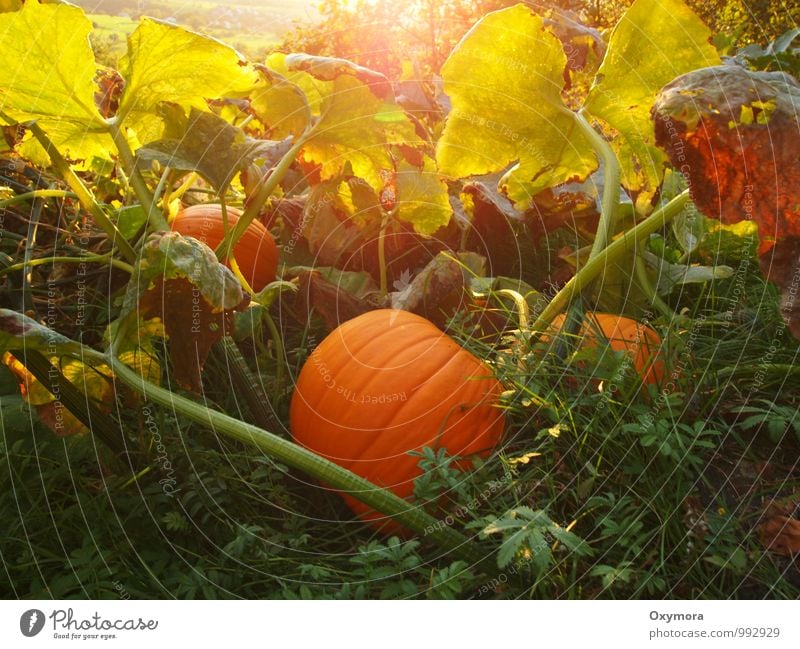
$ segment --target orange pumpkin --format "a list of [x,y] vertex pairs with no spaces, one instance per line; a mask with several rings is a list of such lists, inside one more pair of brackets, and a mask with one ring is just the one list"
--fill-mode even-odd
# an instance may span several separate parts
[[[443,448],[452,456],[488,455],[500,440],[504,429],[504,414],[497,404],[502,387],[486,364],[459,345],[426,319],[406,311],[383,309],[366,313],[346,322],[333,331],[313,352],[300,373],[291,403],[290,420],[292,435],[298,443],[405,499],[411,499],[415,479],[422,473],[418,466],[419,457],[408,454],[426,447]],[[378,527],[383,515],[344,494],[345,501],[360,518]],[[397,526],[389,522],[382,530],[398,531]],[[460,468],[468,468],[469,461],[461,461]]]
[[[666,367],[661,351],[661,339],[655,331],[639,322],[624,316],[603,313],[587,312],[579,334],[581,346],[594,347],[598,344],[598,332],[607,340],[610,348],[615,351],[624,351],[630,355],[632,365],[644,384],[661,385],[666,374]],[[557,331],[563,326],[566,316],[562,314],[553,319],[552,328]]]
[[[234,248],[234,256],[243,276],[255,291],[259,291],[275,279],[278,259],[278,252],[274,239],[267,229],[259,221],[252,221]],[[221,204],[198,204],[180,210],[171,224],[172,230],[186,236],[194,237],[214,250],[224,238],[224,231]],[[243,213],[236,208],[227,207],[228,227],[233,227]]]

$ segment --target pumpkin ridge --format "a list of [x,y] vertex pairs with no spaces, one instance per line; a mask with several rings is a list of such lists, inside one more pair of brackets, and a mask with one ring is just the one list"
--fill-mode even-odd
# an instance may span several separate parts
[[[397,418],[399,412],[385,409],[388,414],[386,421],[376,418],[370,421],[370,428],[358,428],[351,425],[347,428],[358,433],[364,433],[364,440],[361,446],[353,447],[351,453],[356,458],[361,458],[369,452],[374,452],[374,446],[379,442],[386,444],[387,440],[380,434],[388,431],[392,438],[387,441],[397,443],[396,438],[404,433],[403,428],[415,422],[415,420],[403,423],[393,423]],[[404,402],[399,406],[400,411],[406,408],[412,403],[418,406],[419,402],[416,392],[412,392]],[[384,453],[380,458],[371,457],[361,460],[350,458],[338,458],[344,461],[368,462],[388,458],[389,454]],[[321,401],[318,406],[321,411],[327,405],[326,401]],[[338,428],[342,427],[340,422],[325,421],[334,425]],[[417,345],[412,345],[403,350],[410,352]],[[362,389],[370,384],[370,376],[363,386]],[[416,390],[423,386],[427,381],[413,388]],[[452,357],[447,359],[446,364],[451,363]],[[421,343],[428,343],[424,339]]]
[[[420,451],[425,445],[435,449],[448,448],[448,430],[453,424],[448,425],[453,415],[457,415],[459,409],[465,407],[471,411],[488,405],[489,395],[474,388],[464,395],[465,399],[459,397],[463,392],[468,383],[474,380],[498,381],[481,361],[474,365],[476,371],[483,370],[483,376],[472,375],[465,377],[458,388],[450,393],[450,398],[459,400],[451,404],[442,418],[438,414],[438,406],[419,417],[408,421],[395,424],[390,419],[389,430],[397,428],[397,435],[393,436],[392,440],[397,446],[402,440],[397,440],[397,436],[404,432],[402,429],[416,424],[420,426],[409,432],[418,433],[420,429],[428,425],[431,418],[438,420],[437,430],[430,440],[436,444],[423,443],[402,453],[393,450],[391,454],[384,455],[379,460],[392,459],[403,457],[410,451]],[[436,375],[454,362],[461,360],[461,352],[469,353],[459,346],[457,353],[452,355],[444,365],[423,384],[424,388],[436,379]],[[376,435],[371,443],[361,449],[357,456],[361,457],[371,451],[380,436]],[[402,411],[409,408],[412,403],[412,399],[408,399],[394,414],[393,420],[399,419]],[[492,418],[481,432],[479,436],[487,433],[495,423],[496,419]],[[366,462],[376,461],[376,457],[362,460],[354,460]],[[419,396],[413,404],[419,408]],[[458,419],[454,419],[455,425],[459,424]],[[483,393],[480,397],[473,392]],[[443,398],[442,403],[449,400]],[[459,453],[464,451],[460,448]],[[433,417],[434,412],[437,416]]]
[[[314,405],[308,404],[314,411],[318,417],[319,412],[335,404],[334,400],[341,401],[344,397],[334,388],[329,389]],[[375,382],[375,377],[365,373],[364,380],[356,385],[352,384],[343,386],[351,393],[362,394],[370,384]],[[388,358],[394,353],[390,346],[384,343],[377,337],[370,340],[370,345],[359,350],[360,353],[372,352],[372,346],[381,351],[386,350]],[[326,364],[331,375],[336,375],[354,356],[348,352],[341,354],[343,362],[337,363],[331,362]],[[362,432],[371,432],[381,429],[371,425],[369,428],[353,429]],[[336,425],[336,422],[320,416],[325,423],[331,425]],[[362,371],[366,369],[370,370],[374,368],[359,363],[359,367]],[[411,349],[418,344],[430,342],[422,339],[407,349]],[[349,402],[345,401],[343,405],[347,406]],[[412,400],[409,398],[404,404]],[[327,361],[332,361],[328,356]],[[341,358],[337,354],[336,359]]]

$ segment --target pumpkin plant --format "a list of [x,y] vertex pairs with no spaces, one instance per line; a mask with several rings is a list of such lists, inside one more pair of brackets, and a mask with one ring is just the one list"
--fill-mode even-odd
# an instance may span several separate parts
[[[412,497],[415,479],[422,474],[417,458],[409,453],[428,447],[445,450],[452,456],[488,455],[499,442],[504,431],[504,415],[498,404],[502,388],[487,365],[453,340],[425,318],[403,310],[381,309],[366,313],[342,324],[319,344],[306,362],[298,378],[291,405],[290,421],[293,438],[302,446],[342,466],[405,499]],[[347,503],[359,517],[376,525],[385,522],[385,517],[351,496],[343,494]]]

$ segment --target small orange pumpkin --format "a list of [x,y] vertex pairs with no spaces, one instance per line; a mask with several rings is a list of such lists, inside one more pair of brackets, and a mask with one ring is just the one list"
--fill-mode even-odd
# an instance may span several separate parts
[[[234,256],[243,276],[255,291],[259,291],[275,279],[278,259],[278,251],[274,239],[267,229],[259,221],[252,221],[234,248]],[[180,210],[170,225],[172,230],[186,236],[194,237],[214,250],[224,239],[224,230],[221,204],[198,204]],[[228,227],[232,227],[242,215],[241,211],[232,207],[227,207]]]
[[[598,330],[608,342],[610,348],[615,351],[624,351],[630,355],[632,364],[644,384],[661,385],[666,374],[666,366],[661,351],[661,338],[654,330],[639,322],[628,317],[612,314],[592,312],[587,312],[581,328],[577,335],[581,338],[580,346],[591,347],[597,346]],[[562,314],[553,319],[552,328],[557,331],[563,326],[566,316]]]
[[[406,311],[383,309],[368,312],[342,324],[324,339],[307,360],[298,378],[291,404],[290,419],[292,435],[298,443],[405,499],[411,499],[415,479],[422,473],[418,466],[419,457],[408,454],[426,447],[443,448],[453,456],[488,455],[500,440],[504,429],[504,414],[497,406],[502,388],[487,365],[424,318]],[[361,519],[379,527],[383,516],[350,496],[343,495],[346,502]],[[383,531],[398,531],[397,524],[383,525]],[[469,462],[461,461],[460,468],[468,468]]]

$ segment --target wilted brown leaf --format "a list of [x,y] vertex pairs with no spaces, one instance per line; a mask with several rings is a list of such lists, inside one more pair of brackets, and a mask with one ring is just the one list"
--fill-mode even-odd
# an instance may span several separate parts
[[[123,339],[116,344],[118,350],[132,351],[140,342],[137,332],[141,331],[142,324],[157,317],[163,324],[164,332],[169,340],[169,350],[175,377],[180,385],[196,391],[201,387],[200,372],[213,343],[233,330],[232,313],[247,306],[249,299],[230,270],[218,262],[212,250],[198,240],[172,231],[151,234],[142,246],[135,270],[124,299],[120,323]],[[148,329],[148,341],[153,331]]]
[[800,502],[790,502],[782,504],[772,502],[767,508],[764,515],[764,521],[758,528],[759,537],[763,545],[775,553],[788,556],[800,553],[800,510]]
[[233,310],[218,310],[212,307],[190,281],[184,278],[167,279],[158,276],[150,288],[142,294],[139,305],[142,320],[146,321],[158,317],[163,323],[165,332],[169,341],[169,351],[174,377],[180,385],[190,390],[201,391],[201,371],[213,344],[233,331]]
[[115,116],[118,110],[120,98],[125,85],[125,81],[118,71],[109,68],[98,69],[94,80],[98,87],[94,94],[95,103],[101,114],[105,118],[109,118]]
[[729,223],[752,219],[758,226],[762,269],[767,277],[782,289],[784,318],[795,336],[800,337],[797,300],[800,272],[798,265],[800,229],[800,127],[796,114],[800,106],[800,84],[788,74],[777,72],[753,72],[731,65],[705,68],[681,76],[663,88],[653,109],[657,144],[667,152],[672,163],[688,180],[693,201],[704,215]]
[[353,295],[322,276],[319,271],[307,270],[298,274],[299,290],[295,299],[298,309],[310,317],[312,312],[322,318],[329,330],[333,330],[342,323],[375,308],[367,300]]

